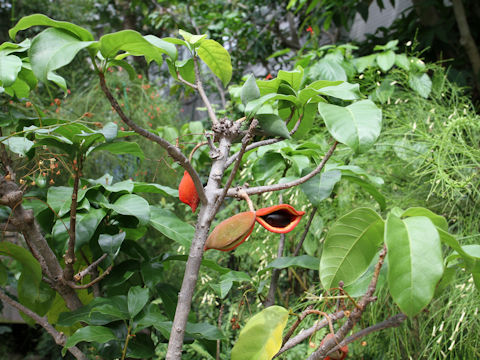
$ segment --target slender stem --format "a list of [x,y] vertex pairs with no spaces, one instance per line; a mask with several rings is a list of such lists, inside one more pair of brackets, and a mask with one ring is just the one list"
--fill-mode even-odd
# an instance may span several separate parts
[[188,172],[192,179],[202,204],[206,204],[207,201],[202,183],[198,174],[188,160],[177,147],[160,137],[139,126],[128,117],[127,117],[107,86],[104,74],[100,72],[98,73],[101,88],[112,106],[125,124],[142,136],[158,144],[167,151],[170,157],[176,161]]
[[127,333],[124,346],[122,352],[121,360],[125,360],[127,351],[128,345],[131,335],[131,326],[129,325],[127,329]]
[[100,275],[93,280],[89,283],[84,285],[76,285],[75,283],[71,282],[69,282],[69,286],[75,289],[86,289],[98,283],[99,282],[108,275],[113,267],[111,264],[101,275]]
[[[14,300],[7,295],[0,289],[0,300],[5,303],[6,303],[27,315],[46,330],[48,334],[50,334],[58,345],[64,346],[66,341],[66,337],[63,333],[59,332],[50,324],[46,318],[42,317],[36,313]],[[87,358],[80,349],[74,346],[67,349],[74,355],[76,359],[83,360],[87,360]]]
[[[224,303],[222,302],[220,307],[219,314],[217,322],[217,326],[219,330],[221,330],[222,320],[224,309]],[[217,340],[216,359],[216,360],[220,360],[221,340]]]
[[[296,180],[281,184],[277,184],[264,186],[261,186],[244,189],[248,195],[264,193],[264,192],[277,191],[287,189],[292,187],[297,186],[307,181],[317,174],[321,172],[326,163],[332,155],[338,143],[336,140],[323,158],[321,162],[313,171],[306,175]],[[229,189],[226,196],[233,197],[238,196],[239,189]]]
[[198,63],[198,60],[196,56],[193,57],[194,63],[194,67],[196,79],[196,84],[197,90],[205,106],[206,106],[209,117],[212,122],[212,126],[218,124],[218,120],[211,104],[203,88],[203,86],[200,75],[200,71]]
[[305,227],[305,229],[299,242],[296,247],[292,256],[295,257],[297,256],[300,250],[307,235],[317,210],[317,207],[314,207],[311,213],[307,223]]
[[[86,268],[75,275],[74,278],[75,281],[79,281],[88,274],[99,264],[109,255],[105,253],[102,256],[95,261],[89,265]],[[89,259],[84,259],[87,260]]]
[[75,160],[73,165],[74,175],[74,181],[72,194],[71,198],[70,215],[70,227],[68,232],[69,236],[68,248],[64,258],[65,263],[65,267],[64,271],[63,276],[66,281],[72,281],[74,273],[75,253],[76,231],[76,219],[77,207],[78,191],[83,159],[82,155],[78,155]]

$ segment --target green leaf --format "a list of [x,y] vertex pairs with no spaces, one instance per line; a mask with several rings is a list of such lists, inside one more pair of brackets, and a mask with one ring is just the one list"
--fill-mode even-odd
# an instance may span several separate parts
[[7,282],[8,278],[8,270],[5,265],[4,266],[2,262],[0,262],[0,286],[5,286]]
[[281,154],[272,152],[269,152],[264,155],[260,157],[255,163],[252,168],[253,179],[257,182],[261,182],[268,179],[269,180],[276,175],[278,176],[278,171],[286,166],[283,158]]
[[184,38],[186,42],[193,45],[200,41],[201,41],[206,38],[207,34],[198,35],[194,35],[184,30],[180,29],[179,30],[179,34]]
[[357,208],[336,221],[329,231],[325,240],[320,265],[320,279],[325,290],[338,286],[339,281],[343,281],[346,286],[351,284],[361,276],[368,267],[372,259],[378,251],[379,247],[383,240],[383,220],[376,212],[368,208]]
[[[76,251],[88,243],[95,233],[98,226],[106,215],[105,209],[91,209],[86,213],[77,213],[76,218],[76,225],[75,232],[76,236],[75,249]],[[69,219],[66,218],[62,219],[58,219],[54,225],[52,231],[52,235],[55,242],[61,247],[62,251],[66,250],[66,245],[69,238],[68,230],[70,227]]]
[[231,79],[232,75],[232,68],[230,55],[226,49],[217,42],[213,40],[209,39],[205,39],[200,42],[200,45],[197,49],[198,56],[201,58],[210,69],[222,82],[225,87],[227,86]]
[[46,16],[41,14],[32,14],[34,15],[26,16],[20,19],[14,27],[9,30],[9,35],[12,40],[14,40],[18,31],[25,30],[33,26],[47,26],[60,29],[66,30],[75,35],[81,40],[86,41],[92,41],[94,40],[93,36],[90,32],[83,28],[74,24],[67,22],[63,21],[59,21],[53,20]]
[[341,65],[334,61],[330,59],[322,59],[314,64],[309,71],[309,76],[315,80],[326,80],[335,81],[339,80],[343,81],[347,81],[347,76],[345,71]]
[[128,215],[136,217],[139,221],[141,225],[148,223],[150,219],[150,207],[147,201],[143,198],[137,195],[133,194],[128,194],[122,196],[116,200],[113,204],[102,203],[103,206],[112,210],[122,215]]
[[[40,316],[44,316],[51,307],[55,298],[55,291],[50,286],[43,282],[36,283],[36,279],[33,279],[27,272],[22,272],[17,285],[18,294],[18,298],[21,304],[32,310]],[[29,317],[23,316],[26,320],[27,317],[30,321]]]
[[177,59],[178,55],[177,49],[176,49],[175,45],[171,43],[161,39],[153,35],[147,35],[143,38],[153,45],[160,49],[164,52],[174,61]]
[[286,81],[294,90],[298,90],[299,89],[303,79],[304,74],[304,70],[301,66],[297,66],[295,70],[291,71],[280,70],[278,73],[277,77],[278,79]]
[[317,91],[319,94],[326,95],[338,98],[344,100],[356,100],[362,97],[360,91],[359,84],[352,84],[347,82],[343,82],[337,85],[323,87]]
[[25,156],[32,147],[34,143],[26,138],[22,137],[0,137],[0,143],[4,144],[10,151],[19,155],[20,156]]
[[5,256],[9,256],[13,258],[17,261],[22,265],[22,273],[26,278],[30,279],[35,286],[38,287],[40,283],[42,276],[41,268],[39,263],[33,256],[29,251],[22,247],[13,244],[8,242],[2,241],[0,244],[0,255]]
[[267,265],[267,268],[272,268],[281,269],[295,266],[298,267],[314,270],[318,270],[320,265],[320,259],[312,256],[306,255],[291,257],[280,257],[275,259],[274,261]]
[[148,62],[154,60],[157,64],[161,65],[163,61],[162,55],[163,53],[168,54],[165,50],[154,45],[146,39],[139,33],[133,30],[123,30],[118,32],[108,34],[101,37],[99,41],[100,47],[100,51],[105,58],[110,59],[115,57],[119,51],[124,51],[130,55],[139,56],[144,56]]
[[402,213],[401,218],[411,217],[418,216],[424,216],[430,219],[435,226],[440,229],[446,231],[448,231],[448,224],[446,220],[443,216],[438,215],[427,209],[422,207],[411,207],[413,208],[409,208]]
[[144,359],[149,359],[155,357],[155,345],[152,340],[150,334],[141,333],[137,333],[133,339],[128,343],[127,353],[126,354],[127,358]]
[[386,51],[378,54],[377,55],[376,59],[377,63],[383,72],[386,72],[391,69],[395,62],[395,55],[394,51],[390,50]]
[[287,323],[289,311],[281,306],[270,306],[253,316],[249,320],[240,333],[239,337],[232,350],[231,355],[231,360],[270,360],[280,350],[282,343],[282,333]]
[[371,148],[381,132],[382,114],[381,110],[371,100],[362,100],[345,107],[324,103],[318,103],[318,111],[323,118],[330,134],[339,142],[348,146],[357,153],[364,152]]
[[255,77],[252,73],[247,79],[241,89],[241,99],[243,104],[246,105],[247,103],[260,97],[260,91],[256,83]]
[[385,227],[385,241],[388,249],[387,256],[389,266],[387,274],[390,292],[394,301],[407,316],[415,316],[432,300],[436,286],[443,273],[443,259],[439,235],[435,227],[429,218],[422,216],[410,217],[403,220],[389,213]]
[[186,331],[188,334],[192,335],[196,338],[201,338],[209,340],[220,340],[226,338],[223,334],[217,327],[207,323],[193,323],[187,322]]
[[221,299],[223,299],[227,296],[233,285],[233,281],[229,280],[223,280],[218,283],[219,284],[211,283],[210,281],[209,285]]
[[402,69],[406,71],[410,70],[410,63],[408,57],[404,54],[396,54],[395,59],[395,65]]
[[189,248],[195,232],[194,227],[178,218],[174,213],[169,210],[163,209],[157,206],[151,206],[151,214],[150,225],[167,237],[185,247]]
[[169,196],[178,197],[178,190],[166,186],[153,183],[136,182],[132,183],[134,184],[133,192],[138,193],[156,193],[161,194],[164,196]]
[[78,343],[83,341],[90,342],[105,343],[111,340],[117,339],[112,330],[109,328],[101,326],[86,326],[76,331],[72,336],[68,338],[65,344],[65,348],[69,348],[74,346]]
[[257,117],[260,126],[265,133],[272,136],[278,136],[289,139],[291,138],[288,128],[284,121],[278,115],[272,114],[258,114]]
[[149,288],[143,288],[139,286],[129,288],[127,299],[128,305],[128,310],[132,320],[144,307],[147,303],[149,299]]
[[[338,170],[332,170],[330,171],[326,171],[316,175],[312,178],[306,182],[300,185],[301,190],[304,192],[308,199],[314,207],[319,207],[321,202],[326,199],[330,196],[336,183],[340,181],[341,177],[341,172]],[[301,175],[306,175],[306,171]]]
[[99,236],[98,243],[103,252],[109,254],[113,260],[118,255],[121,246],[125,238],[125,232],[121,232],[121,233],[114,235],[102,234]]
[[432,88],[432,82],[430,78],[426,73],[422,74],[410,73],[409,76],[408,83],[411,89],[415,91],[421,96],[424,98],[428,98]]
[[383,211],[385,209],[386,205],[386,200],[384,196],[380,193],[374,185],[368,182],[357,176],[342,175],[342,179],[344,179],[357,184],[371,195],[379,205],[381,210]]
[[45,83],[50,79],[58,84],[54,70],[58,69],[70,63],[79,51],[91,45],[93,41],[81,41],[75,36],[65,30],[54,28],[48,28],[36,36],[33,40],[29,51],[29,55],[32,66],[32,70],[37,78]]
[[372,54],[367,56],[356,58],[353,61],[353,62],[359,73],[363,73],[365,69],[374,65],[377,56],[376,54]]
[[274,93],[270,93],[248,103],[245,108],[245,114],[247,118],[251,118],[255,116],[255,115],[264,104],[270,101],[279,100],[283,100],[291,102],[295,105],[296,97],[292,95],[278,94]]
[[129,154],[138,157],[143,160],[144,158],[144,154],[138,143],[132,142],[118,141],[120,142],[103,143],[90,149],[87,153],[88,155],[95,151],[104,150],[109,152],[113,154]]
[[[62,186],[58,187],[52,187],[54,186],[48,188],[47,195],[47,203],[57,215],[57,216],[62,217],[70,211],[73,189],[72,187],[66,187]],[[80,203],[83,199],[87,191],[86,190],[80,189],[77,194],[77,203]]]
[[22,67],[22,60],[18,57],[14,55],[5,56],[0,53],[0,83],[5,87],[9,86],[13,84],[17,78],[17,76],[20,71]]

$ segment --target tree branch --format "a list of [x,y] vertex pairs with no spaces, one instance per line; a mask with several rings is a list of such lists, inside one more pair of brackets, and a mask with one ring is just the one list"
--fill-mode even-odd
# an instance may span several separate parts
[[[22,312],[31,318],[38,324],[44,328],[53,338],[57,345],[64,346],[66,341],[66,336],[62,333],[58,332],[48,321],[46,318],[40,316],[36,313],[14,300],[7,295],[0,289],[0,300],[8,304],[13,307]],[[87,360],[86,356],[80,349],[75,346],[67,349],[74,355],[76,359],[83,360]]]
[[198,174],[188,160],[178,148],[164,139],[142,128],[135,123],[128,117],[125,114],[113,95],[107,87],[104,74],[99,71],[98,75],[100,79],[100,86],[112,106],[124,123],[140,135],[158,144],[167,151],[170,157],[179,163],[190,175],[193,181],[199,197],[202,204],[206,204],[207,200],[205,194],[202,183]]
[[[281,184],[277,184],[264,186],[261,186],[243,189],[248,195],[257,194],[268,192],[277,191],[287,189],[304,183],[313,177],[321,171],[333,153],[338,143],[336,140],[328,151],[323,158],[320,164],[313,171],[306,175],[296,180]],[[230,189],[227,193],[227,196],[232,197],[237,197],[240,190],[239,188]]]
[[296,247],[292,256],[295,257],[297,256],[300,250],[307,235],[314,217],[316,213],[317,209],[317,207],[314,207],[311,213],[307,223],[305,227],[305,229],[299,242]]
[[385,243],[384,246],[379,255],[379,259],[375,267],[374,274],[365,294],[351,313],[346,322],[340,328],[334,336],[325,340],[321,346],[316,351],[311,354],[307,360],[317,360],[324,359],[337,345],[341,343],[357,322],[361,317],[367,305],[377,299],[373,295],[375,291],[381,267],[382,267],[387,251]]
[[73,288],[74,289],[86,289],[94,285],[100,281],[108,275],[113,267],[111,264],[101,275],[100,275],[93,280],[89,283],[84,285],[78,285],[72,282],[69,282],[69,286]]
[[210,102],[203,88],[203,85],[200,76],[200,70],[198,65],[198,61],[196,56],[193,57],[194,63],[194,67],[196,79],[196,84],[197,90],[205,106],[206,106],[209,117],[212,122],[212,126],[218,124],[218,120]]
[[79,272],[73,277],[75,281],[79,281],[97,267],[108,255],[109,254],[104,253],[102,256],[92,263],[86,268],[83,270]]

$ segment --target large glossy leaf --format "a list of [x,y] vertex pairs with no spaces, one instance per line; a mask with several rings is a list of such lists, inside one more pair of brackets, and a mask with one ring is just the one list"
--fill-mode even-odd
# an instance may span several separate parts
[[132,55],[137,56],[144,56],[147,60],[149,62],[153,60],[161,65],[163,61],[162,54],[164,53],[170,55],[169,53],[162,48],[158,47],[145,38],[139,33],[133,30],[124,30],[117,32],[108,34],[101,37],[99,41],[100,45],[100,51],[105,58],[114,58],[120,50]]
[[241,89],[241,98],[242,102],[244,105],[251,101],[256,99],[260,97],[260,91],[256,83],[255,77],[252,73],[247,79],[243,85]]
[[171,59],[175,61],[177,59],[178,53],[176,48],[174,44],[171,43],[157,37],[153,35],[147,35],[143,38],[166,53]]
[[22,137],[17,137],[13,136],[15,137],[0,137],[0,143],[4,144],[10,151],[17,154],[21,156],[26,156],[27,152],[31,149],[34,144],[35,143],[31,141],[26,138]]
[[222,82],[225,87],[227,86],[231,79],[232,75],[232,68],[230,55],[226,49],[217,42],[213,40],[209,39],[205,39],[200,42],[200,45],[197,49],[198,56],[205,62],[210,69]]
[[[98,226],[106,214],[105,209],[91,209],[86,213],[76,213],[76,225],[75,232],[76,236],[75,249],[78,250],[92,238]],[[55,246],[59,251],[65,251],[67,242],[69,238],[68,230],[70,227],[69,217],[62,219],[58,219],[54,225],[52,230],[52,234]]]
[[33,72],[38,79],[44,82],[51,80],[60,85],[56,79],[56,75],[54,71],[70,63],[79,51],[91,45],[93,41],[81,41],[75,36],[65,30],[54,28],[49,28],[38,34],[33,40],[29,52]]
[[240,333],[239,337],[232,350],[231,355],[231,360],[271,360],[281,347],[282,343],[282,334],[288,319],[288,310],[279,306],[271,306],[254,315],[247,323]]
[[371,100],[362,100],[345,107],[324,103],[318,103],[318,109],[330,133],[336,140],[348,146],[357,153],[363,152],[369,149],[374,143],[380,134],[382,118],[382,112]]
[[118,255],[121,246],[125,238],[125,232],[122,232],[116,235],[102,234],[99,236],[98,243],[103,252],[109,254],[112,260]]
[[17,23],[14,27],[9,30],[9,34],[10,38],[14,40],[16,35],[19,31],[27,29],[33,26],[48,26],[54,28],[62,29],[67,31],[73,34],[79,39],[85,41],[90,41],[94,40],[93,35],[87,30],[81,27],[71,23],[63,21],[59,21],[53,20],[44,15],[40,14],[33,14],[33,15],[22,17]]
[[143,288],[139,286],[129,288],[127,299],[128,305],[128,310],[132,320],[144,307],[147,303],[149,298],[149,288]]
[[143,160],[144,158],[144,154],[138,143],[121,141],[118,142],[103,143],[90,149],[87,153],[87,155],[91,154],[92,152],[102,150],[107,151],[113,154],[129,154],[138,157]]
[[[49,187],[47,194],[47,203],[57,215],[57,216],[61,217],[70,211],[71,204],[72,198],[73,188],[69,187],[59,186],[61,187]],[[86,193],[86,190],[80,189],[77,195],[77,203],[80,203],[83,199]]]
[[166,186],[153,183],[135,182],[132,184],[134,185],[133,192],[138,193],[156,193],[161,194],[165,196],[169,196],[178,197],[178,190]]
[[382,218],[374,211],[368,208],[357,208],[336,221],[329,231],[325,240],[320,265],[320,279],[325,289],[329,289],[338,286],[339,281],[343,281],[346,286],[352,283],[362,275],[368,267],[372,259],[378,251],[380,245],[383,241],[383,232],[384,226]]
[[285,121],[277,115],[273,114],[258,114],[257,117],[260,126],[265,133],[272,136],[280,136],[284,138],[290,139],[291,137]]
[[305,194],[313,206],[318,207],[322,201],[328,198],[331,194],[336,183],[340,181],[341,177],[341,173],[340,170],[332,170],[318,174],[300,186],[302,190]]
[[298,67],[294,70],[290,71],[280,70],[277,75],[277,78],[286,82],[295,90],[299,89],[303,79],[304,73],[303,67],[297,66]]
[[31,280],[33,284],[38,287],[41,280],[42,276],[41,268],[39,263],[33,256],[29,251],[24,248],[14,244],[4,241],[0,243],[0,255],[12,257],[22,265],[22,273]]
[[126,354],[127,358],[142,359],[149,359],[155,357],[155,345],[150,335],[145,333],[137,333],[133,338],[128,344],[127,352]]
[[143,198],[137,195],[133,194],[128,194],[122,196],[116,200],[113,204],[102,203],[103,206],[112,210],[122,215],[128,215],[136,217],[142,225],[146,224],[150,219],[150,208],[148,202]]
[[433,299],[435,288],[443,273],[443,259],[439,235],[436,228],[429,218],[422,216],[409,217],[403,220],[389,213],[385,228],[385,240],[388,250],[387,254],[388,264],[388,276],[389,289],[393,299],[402,311],[409,316],[415,316]]
[[[50,286],[43,282],[36,283],[36,279],[32,278],[28,272],[22,272],[17,284],[18,298],[21,304],[32,310],[39,315],[42,316],[46,314],[50,308],[55,298],[55,291]],[[30,319],[23,315],[24,319]]]
[[315,64],[311,67],[309,73],[310,77],[316,80],[347,81],[347,76],[345,70],[336,62],[330,59],[322,59]]
[[193,226],[181,220],[171,211],[155,206],[151,206],[151,213],[150,224],[157,230],[167,237],[185,247],[189,249],[195,231]]
[[22,67],[22,62],[20,58],[14,55],[9,55],[7,56],[0,54],[0,84],[5,87],[9,86],[13,84],[17,78],[17,76],[20,71]]
[[438,215],[427,209],[422,207],[411,207],[413,208],[409,208],[402,213],[401,218],[403,218],[415,216],[424,216],[429,218],[435,226],[441,229],[441,230],[448,231],[448,224],[446,220],[443,216]]
[[72,336],[68,338],[65,344],[65,348],[69,348],[73,346],[82,341],[91,342],[104,343],[116,339],[116,337],[112,330],[109,328],[101,326],[86,326],[76,331]]
[[250,101],[245,108],[245,114],[248,118],[252,118],[262,106],[266,103],[270,101],[279,100],[283,100],[288,101],[295,104],[296,98],[295,96],[291,95],[278,94],[274,93],[269,93],[255,100]]

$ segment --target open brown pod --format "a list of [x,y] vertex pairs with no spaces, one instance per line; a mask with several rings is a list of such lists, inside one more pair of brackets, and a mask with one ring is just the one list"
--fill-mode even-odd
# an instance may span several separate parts
[[246,240],[253,230],[255,223],[255,212],[250,211],[237,214],[223,221],[216,226],[207,239],[205,246],[205,250],[212,249],[223,251],[229,251],[234,249]]
[[179,186],[179,197],[180,201],[190,206],[193,212],[195,212],[197,207],[199,203],[199,197],[197,192],[193,181],[191,177],[187,171],[185,171],[182,179]]
[[291,205],[285,204],[281,204],[265,208],[260,209],[256,211],[256,221],[260,223],[263,227],[272,232],[279,233],[285,233],[289,232],[295,228],[295,227],[300,221],[305,212],[295,210]]

